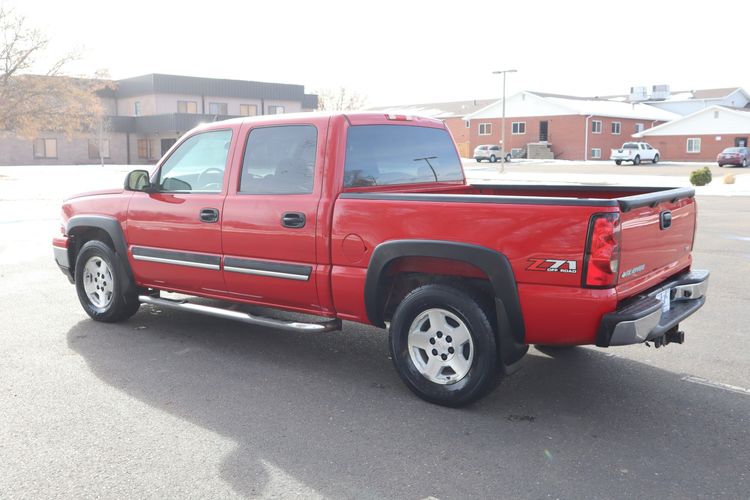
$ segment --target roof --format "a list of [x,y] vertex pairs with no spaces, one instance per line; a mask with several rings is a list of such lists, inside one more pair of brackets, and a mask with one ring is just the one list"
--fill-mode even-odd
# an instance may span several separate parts
[[443,119],[448,118],[463,117],[481,109],[496,101],[495,99],[484,99],[480,100],[457,101],[437,103],[415,104],[407,104],[375,107],[367,109],[370,111],[377,111],[389,113],[395,113],[424,116]]
[[[577,115],[639,119],[651,121],[667,121],[677,119],[680,115],[646,104],[616,101],[599,98],[590,98],[538,92],[523,91],[507,98],[506,107],[506,117]],[[476,118],[501,118],[501,108],[502,100],[498,100],[467,117],[471,119]]]
[[234,98],[259,98],[305,102],[304,85],[223,79],[161,74],[148,74],[140,76],[118,80],[116,93],[118,97],[133,97],[151,94],[177,94],[200,95]]
[[633,135],[638,138],[656,136],[689,136],[731,134],[750,134],[750,109],[713,105],[690,114]]
[[[717,99],[718,100],[725,98],[738,91],[748,94],[740,87],[728,87],[726,88],[703,89],[695,90],[678,90],[670,91],[670,96],[665,99],[651,99],[638,102],[647,102],[651,101],[655,102],[674,101],[707,100]],[[619,95],[600,96],[596,96],[595,99],[615,100],[628,100],[631,94],[617,94]]]

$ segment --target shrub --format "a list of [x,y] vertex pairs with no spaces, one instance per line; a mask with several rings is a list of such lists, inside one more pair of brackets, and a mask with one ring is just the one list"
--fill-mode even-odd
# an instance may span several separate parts
[[699,169],[692,172],[689,179],[692,185],[699,186],[703,186],[710,183],[712,179],[712,175],[708,166],[703,168]]

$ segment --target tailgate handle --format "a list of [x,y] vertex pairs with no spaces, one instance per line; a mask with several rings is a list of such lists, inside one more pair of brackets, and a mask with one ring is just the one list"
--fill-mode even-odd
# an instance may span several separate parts
[[671,211],[662,211],[660,214],[660,229],[663,230],[670,228],[672,224],[672,215]]

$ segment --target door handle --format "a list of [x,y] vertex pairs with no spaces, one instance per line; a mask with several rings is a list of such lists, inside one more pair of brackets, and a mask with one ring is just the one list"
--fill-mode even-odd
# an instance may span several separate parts
[[200,210],[200,219],[202,222],[213,223],[217,222],[219,219],[219,210],[214,208],[204,208]]
[[288,228],[303,228],[306,223],[306,218],[303,213],[295,212],[285,212],[282,216],[281,221],[281,225]]

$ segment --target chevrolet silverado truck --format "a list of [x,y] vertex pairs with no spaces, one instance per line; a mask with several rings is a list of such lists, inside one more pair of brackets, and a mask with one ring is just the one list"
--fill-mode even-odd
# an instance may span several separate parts
[[[685,339],[678,324],[704,305],[709,272],[691,269],[691,254],[696,225],[696,205],[692,188],[670,188],[521,185],[471,185],[466,181],[454,142],[444,123],[435,119],[370,113],[306,114],[235,119],[201,126],[185,134],[150,172],[138,169],[128,174],[123,188],[77,195],[63,202],[61,231],[53,240],[55,261],[75,286],[82,308],[95,321],[118,322],[133,316],[144,303],[279,329],[312,334],[340,329],[343,319],[389,329],[389,349],[398,375],[413,392],[428,401],[447,406],[462,406],[487,394],[503,376],[514,371],[531,344],[617,346],[649,342],[659,346]],[[242,311],[242,303],[263,306],[264,313]]]
[[633,165],[638,165],[643,161],[650,161],[654,164],[658,163],[660,156],[659,150],[644,142],[625,142],[621,148],[611,150],[611,154],[610,159],[614,161],[617,165],[621,165],[624,161],[633,163]]

